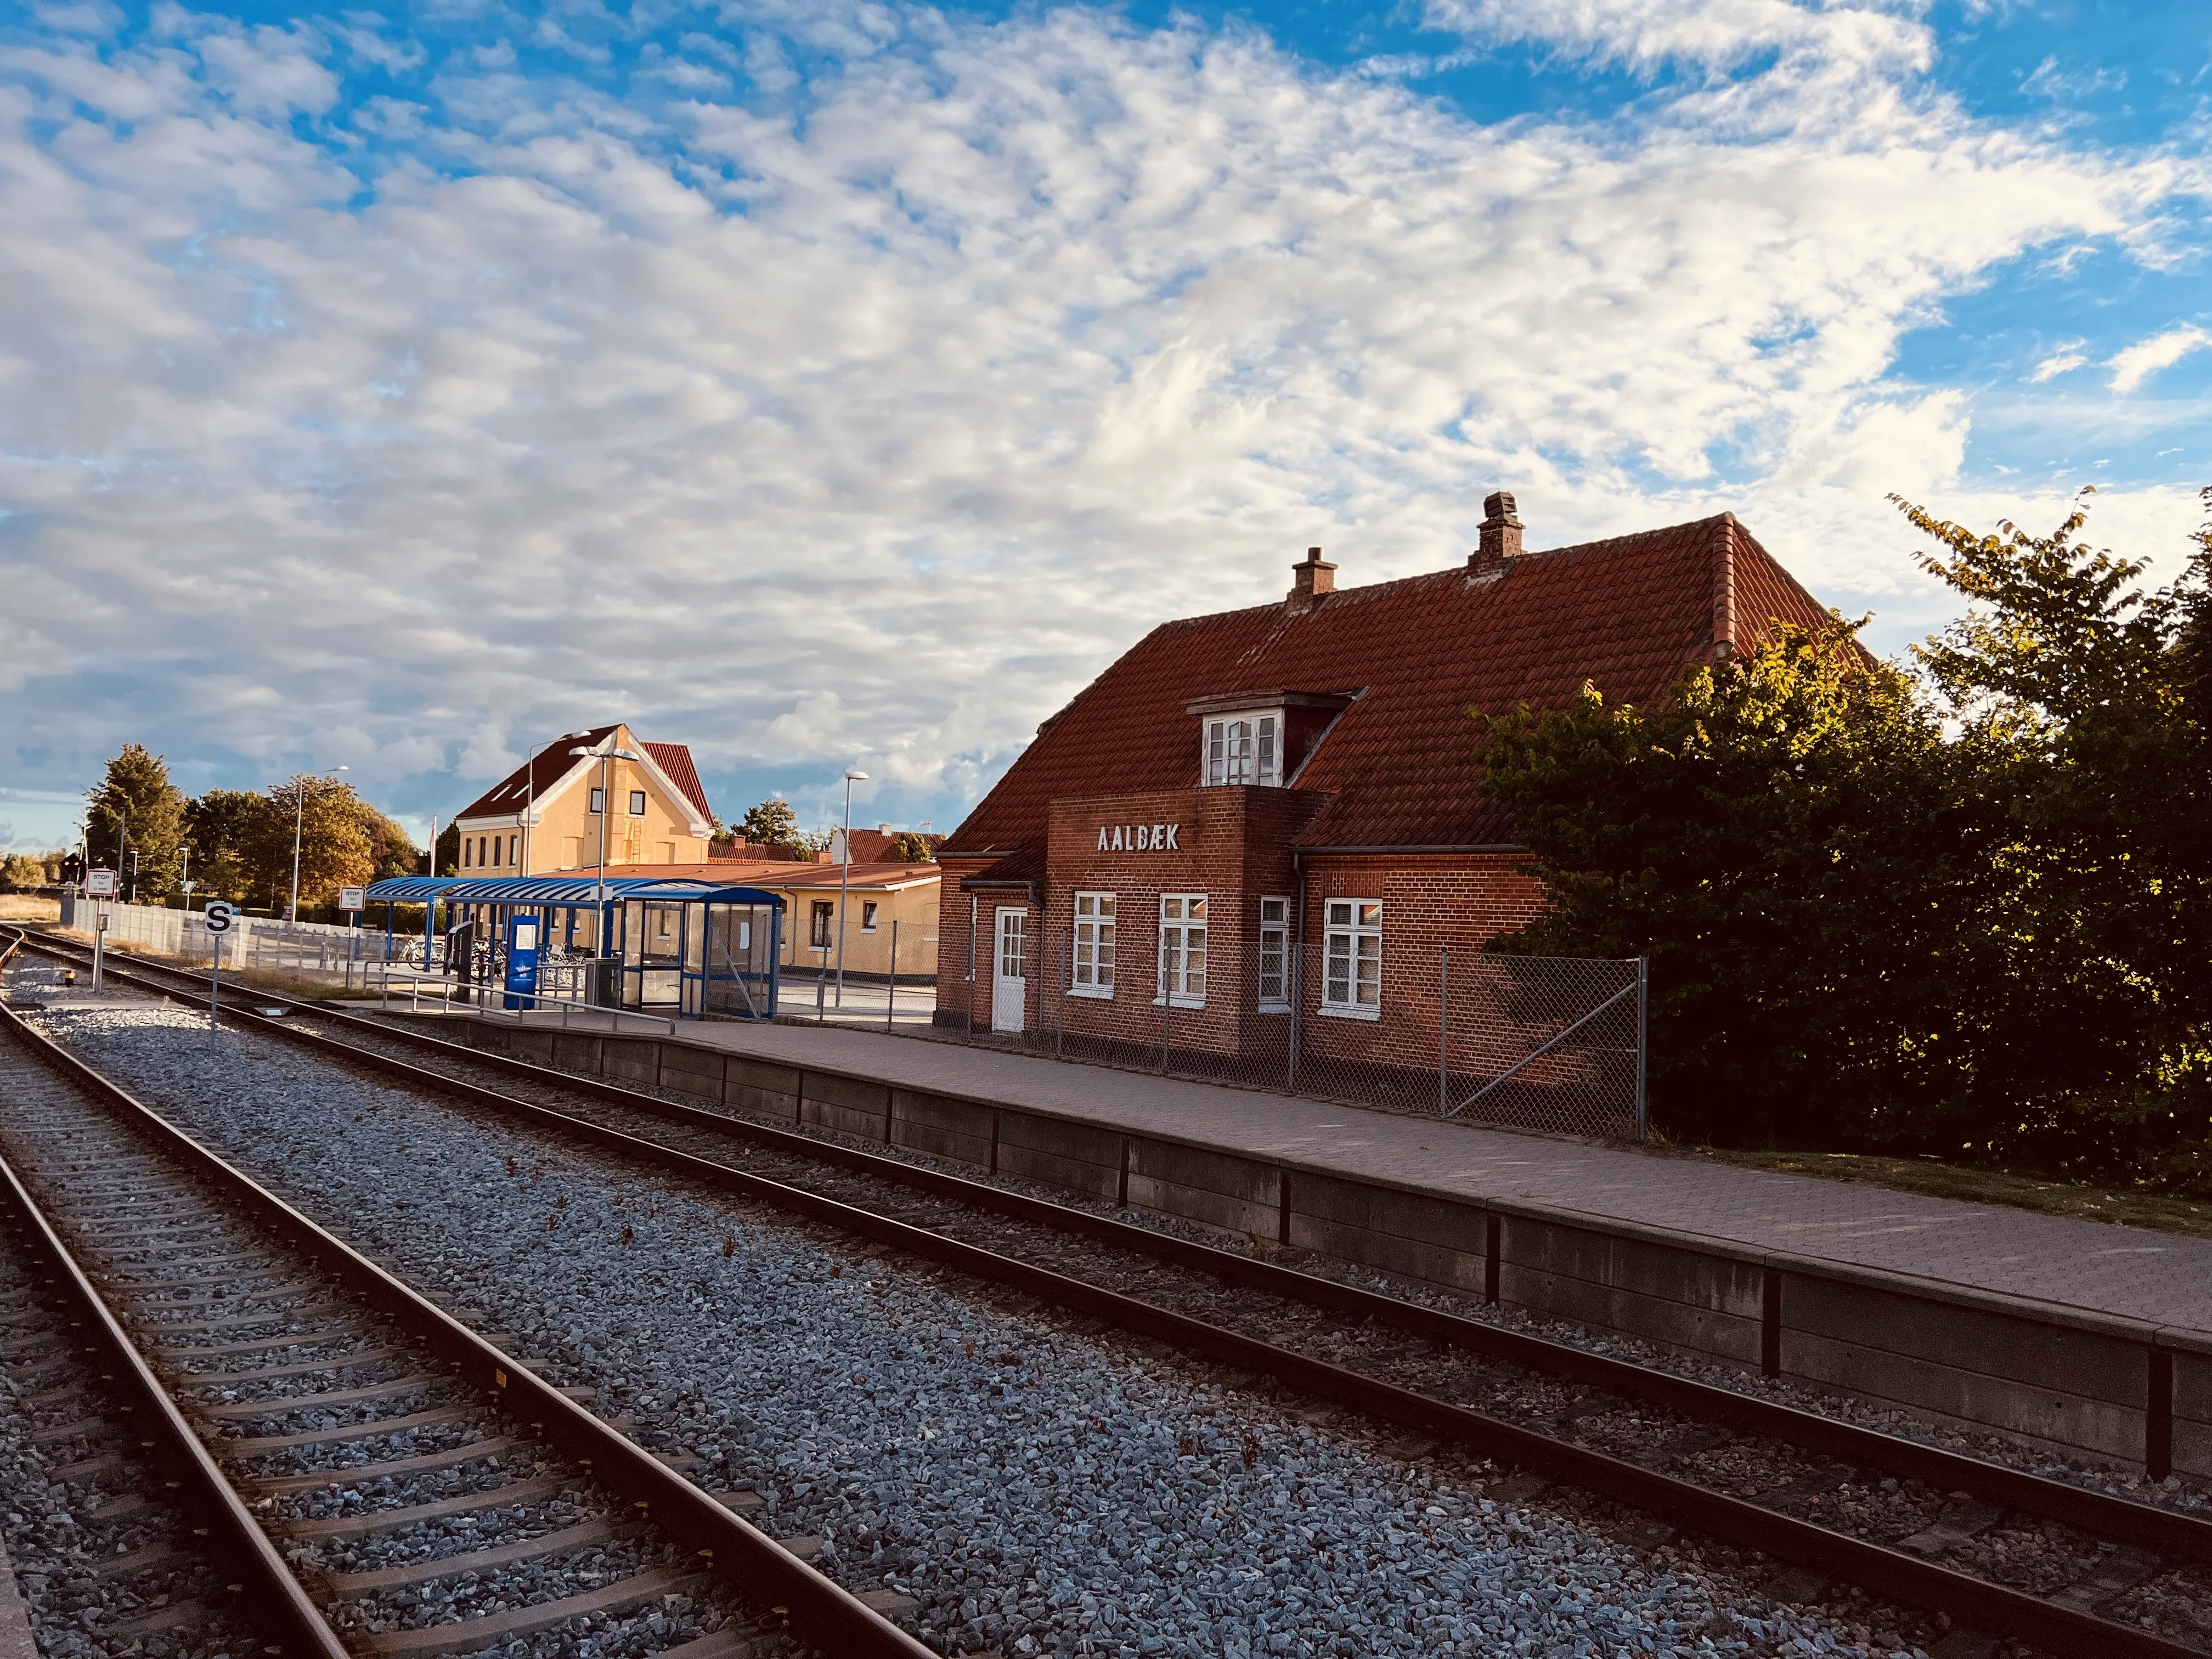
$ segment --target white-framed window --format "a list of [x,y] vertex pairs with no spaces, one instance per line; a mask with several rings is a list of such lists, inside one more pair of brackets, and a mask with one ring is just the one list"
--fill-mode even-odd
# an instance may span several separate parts
[[1115,945],[1115,894],[1109,892],[1079,892],[1074,895],[1074,936],[1071,994],[1109,999],[1114,993]]
[[1257,1006],[1263,1012],[1281,1012],[1289,1009],[1289,951],[1288,929],[1290,899],[1269,896],[1261,898],[1257,984]]
[[647,793],[642,790],[634,790],[629,793],[629,816],[640,819],[647,815]]
[[1255,713],[1211,718],[1205,721],[1203,781],[1206,786],[1247,785],[1273,787],[1280,781],[1280,718],[1276,713]]
[[600,787],[592,787],[589,792],[588,814],[599,815],[603,814],[605,807],[605,792]]
[[878,902],[864,902],[862,907],[861,932],[871,933],[877,931]]
[[1324,984],[1320,1012],[1353,1018],[1380,1018],[1380,978],[1382,907],[1380,902],[1358,899],[1332,899],[1327,902],[1324,953]]
[[830,948],[832,926],[835,915],[835,902],[830,901],[811,900],[809,949],[825,951]]
[[1161,922],[1158,974],[1158,998],[1179,1006],[1203,1007],[1206,988],[1206,896],[1202,894],[1164,894],[1161,898]]

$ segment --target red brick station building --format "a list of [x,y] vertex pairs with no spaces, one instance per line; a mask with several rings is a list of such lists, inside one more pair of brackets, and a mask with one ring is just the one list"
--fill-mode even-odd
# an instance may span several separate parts
[[1511,495],[1489,496],[1477,550],[1461,568],[1344,591],[1313,549],[1283,602],[1170,623],[1155,629],[1057,714],[942,848],[939,1020],[1005,1032],[1049,1026],[1073,1037],[1158,1046],[1165,1000],[1178,1048],[1260,1061],[1290,1051],[1355,1062],[1434,1066],[1439,949],[1468,950],[1525,923],[1542,902],[1504,817],[1478,793],[1474,709],[1562,707],[1589,682],[1610,700],[1652,701],[1687,667],[1753,647],[1777,621],[1817,626],[1829,616],[1730,515],[1542,552],[1525,553]]

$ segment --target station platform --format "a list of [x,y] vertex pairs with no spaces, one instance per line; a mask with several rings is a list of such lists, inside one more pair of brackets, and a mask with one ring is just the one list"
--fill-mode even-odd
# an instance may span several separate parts
[[514,1019],[465,1018],[475,1044],[580,1069],[653,1079],[663,1086],[957,1158],[1430,1280],[1497,1299],[2114,1462],[2212,1472],[2212,1241],[1649,1152],[843,1027],[690,1022],[666,1038],[556,1032]]

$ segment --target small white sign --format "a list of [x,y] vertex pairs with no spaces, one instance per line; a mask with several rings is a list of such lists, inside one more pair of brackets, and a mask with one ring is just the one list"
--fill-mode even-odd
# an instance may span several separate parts
[[338,908],[344,911],[357,912],[365,908],[365,888],[359,886],[343,886],[340,890]]
[[117,892],[118,872],[106,870],[94,870],[87,872],[85,878],[85,895],[91,897],[113,897]]
[[207,932],[216,934],[226,933],[233,927],[236,912],[235,906],[228,901],[214,900],[208,904],[204,915],[204,924]]

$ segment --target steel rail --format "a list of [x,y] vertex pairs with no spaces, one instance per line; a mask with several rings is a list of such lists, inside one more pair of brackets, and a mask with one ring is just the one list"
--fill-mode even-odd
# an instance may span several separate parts
[[284,1021],[246,1014],[251,1024],[323,1048],[423,1089],[475,1100],[608,1150],[975,1275],[1231,1365],[1272,1376],[1296,1389],[1534,1471],[1900,1601],[1941,1612],[1980,1629],[2020,1637],[2068,1658],[2202,1659],[2206,1651],[1927,1561],[1464,1407],[1461,1407],[866,1209],[287,1025]]
[[[784,1613],[794,1635],[831,1653],[898,1659],[935,1659],[932,1650],[617,1431],[158,1114],[89,1065],[29,1026],[15,1011],[0,1006],[0,1015],[13,1036],[59,1073],[118,1109],[126,1123],[224,1195],[250,1218],[329,1269],[346,1288],[452,1363],[503,1410],[530,1425],[677,1542],[689,1547],[749,1603]],[[228,1502],[280,1568],[281,1560],[232,1492]],[[168,1397],[141,1360],[135,1370],[166,1404]],[[127,1352],[128,1341],[111,1317],[108,1322]]]
[[[46,1258],[67,1298],[79,1309],[86,1333],[112,1366],[111,1376],[131,1402],[124,1407],[155,1461],[177,1480],[181,1508],[204,1523],[208,1553],[243,1582],[230,1587],[252,1610],[252,1620],[277,1653],[348,1659],[348,1650],[322,1616],[240,1499],[9,1159],[0,1149],[0,1194],[37,1251]],[[20,936],[0,951],[0,969],[3,970],[23,941]]]
[[[1619,1393],[1945,1490],[1956,1491],[2162,1552],[2212,1563],[2212,1522],[2111,1496],[1801,1409],[1449,1313],[1131,1224],[770,1125],[689,1105],[313,1004],[296,1004],[310,1015],[541,1084],[588,1094],[645,1114],[869,1176],[950,1200],[1109,1244],[1178,1266],[1492,1358]],[[417,1085],[454,1092],[501,1111],[526,1104],[508,1096],[279,1020],[235,1009],[229,1012],[267,1032],[335,1052],[336,1058]],[[110,976],[145,983],[110,965]],[[161,965],[158,972],[204,978]]]

